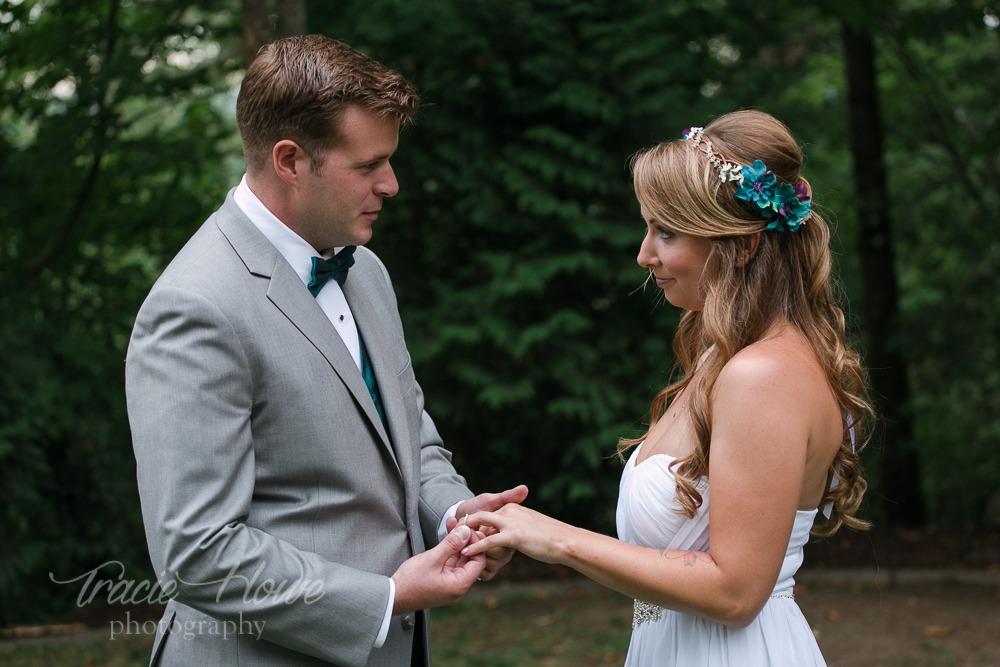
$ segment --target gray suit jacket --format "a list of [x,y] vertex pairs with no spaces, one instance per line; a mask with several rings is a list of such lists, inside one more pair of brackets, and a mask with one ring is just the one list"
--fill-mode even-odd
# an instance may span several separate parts
[[223,206],[205,222],[158,279],[137,316],[126,360],[126,390],[144,522],[152,563],[168,593],[176,585],[154,645],[152,665],[408,665],[413,638],[413,614],[394,618],[384,647],[372,649],[388,601],[390,576],[405,559],[436,543],[436,528],[448,507],[472,496],[455,470],[424,405],[407,353],[392,287],[383,264],[361,246],[343,289],[370,356],[393,438],[389,441],[358,369],[339,336],[292,268],[234,203],[231,191]]

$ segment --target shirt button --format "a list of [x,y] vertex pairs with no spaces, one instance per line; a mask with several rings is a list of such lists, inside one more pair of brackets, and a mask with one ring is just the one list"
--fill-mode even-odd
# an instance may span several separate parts
[[341,322],[344,321],[345,317],[342,313],[339,317],[339,319]]
[[402,625],[404,629],[408,631],[413,629],[415,626],[415,620],[414,616],[410,615],[406,615],[402,620]]

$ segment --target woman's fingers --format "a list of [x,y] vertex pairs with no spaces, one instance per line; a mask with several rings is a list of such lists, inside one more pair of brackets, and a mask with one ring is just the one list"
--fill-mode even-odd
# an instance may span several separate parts
[[517,538],[512,535],[511,531],[520,525],[520,520],[527,511],[518,505],[510,504],[496,512],[478,512],[469,516],[467,522],[469,527],[485,536],[474,544],[467,545],[462,555],[473,555],[486,552],[491,549],[503,547],[518,548]]
[[481,539],[474,543],[468,545],[460,552],[463,556],[471,558],[479,554],[484,553],[493,548],[512,546],[509,542],[509,535],[501,532]]
[[484,533],[491,532],[491,530],[502,530],[503,518],[495,512],[478,512],[468,516],[467,525],[474,530],[480,531]]

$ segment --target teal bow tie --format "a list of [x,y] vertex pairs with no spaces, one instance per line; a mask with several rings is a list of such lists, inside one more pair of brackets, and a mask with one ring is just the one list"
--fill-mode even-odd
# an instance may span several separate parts
[[355,262],[354,253],[357,247],[352,245],[344,248],[329,260],[319,257],[312,257],[312,265],[311,280],[307,287],[315,298],[321,290],[331,278],[343,286],[346,279],[348,270]]

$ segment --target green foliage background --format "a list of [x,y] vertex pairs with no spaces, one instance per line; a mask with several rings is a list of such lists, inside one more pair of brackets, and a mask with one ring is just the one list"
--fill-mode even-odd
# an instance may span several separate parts
[[[403,73],[420,88],[425,105],[393,159],[402,192],[387,205],[371,244],[394,276],[413,361],[432,413],[474,490],[493,490],[528,482],[534,506],[583,525],[611,531],[618,478],[614,443],[641,430],[652,394],[668,379],[675,314],[653,291],[642,292],[643,272],[634,261],[643,229],[629,185],[627,162],[633,152],[736,107],[761,107],[788,122],[806,146],[808,177],[837,226],[835,249],[848,297],[863,298],[854,246],[845,80],[839,20],[866,19],[877,39],[905,333],[898,342],[910,361],[917,443],[926,473],[921,482],[934,523],[979,522],[986,498],[1000,486],[1000,293],[997,209],[1000,55],[996,2],[914,0],[880,3],[880,13],[849,3],[768,2],[765,10],[727,1],[567,0],[373,0],[309,5],[310,30],[339,38]],[[25,622],[67,610],[78,590],[55,585],[108,560],[122,560],[130,578],[149,577],[123,392],[123,359],[134,314],[158,273],[243,173],[232,109],[241,74],[239,3],[135,0],[1,0],[0,16],[0,536],[0,623]],[[876,484],[881,474],[876,441],[867,461]]]

